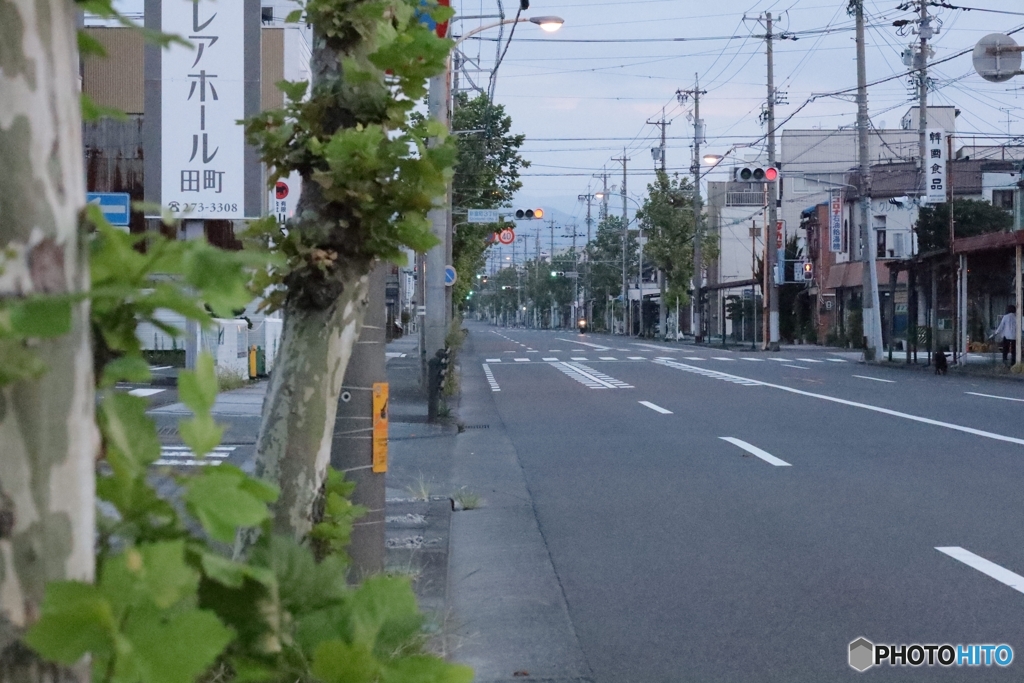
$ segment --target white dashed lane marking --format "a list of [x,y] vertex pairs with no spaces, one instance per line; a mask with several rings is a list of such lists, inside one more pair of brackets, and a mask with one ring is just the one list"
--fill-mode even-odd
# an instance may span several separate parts
[[957,560],[1019,592],[1024,593],[1024,577],[1021,576],[961,547],[936,547],[935,549]]
[[482,366],[487,380],[493,392],[497,392],[501,390],[493,375],[491,368],[485,363]]
[[721,439],[728,442],[769,463],[775,466],[784,467],[789,467],[791,464],[780,459],[761,449],[735,437],[718,437]]
[[798,358],[795,360],[799,361],[811,363],[821,363],[825,361],[821,360],[807,358]]
[[637,401],[642,405],[662,414],[672,414],[672,412],[655,404],[648,401]]
[[868,376],[856,375],[852,375],[853,377],[868,380],[879,382],[888,383],[895,383],[895,381],[873,377]]
[[489,358],[485,360],[488,363],[500,363],[502,359],[498,358]]
[[548,362],[557,362],[559,359],[556,357],[545,357],[541,360]]
[[966,394],[982,397],[1005,400],[1009,401],[1018,402],[1024,402],[1024,399],[993,395],[967,391]]
[[783,365],[783,367],[787,367],[804,370],[808,370],[809,368],[801,366],[790,364],[789,365],[788,363]]
[[599,360],[606,361],[613,361],[618,360],[614,357],[599,357]]
[[589,360],[585,357],[571,357],[571,360],[576,361],[586,361]]
[[528,358],[514,358],[513,360],[516,362],[528,362],[531,360]]

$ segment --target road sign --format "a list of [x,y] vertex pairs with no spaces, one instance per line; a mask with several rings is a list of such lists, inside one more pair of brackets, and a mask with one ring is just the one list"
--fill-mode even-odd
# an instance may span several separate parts
[[1021,73],[1020,69],[1022,61],[1021,49],[1009,35],[994,33],[982,38],[975,46],[972,57],[974,68],[981,77],[991,82],[1003,82]]
[[130,197],[128,193],[87,193],[87,203],[99,205],[104,216],[113,226],[128,226],[130,222]]
[[468,209],[468,223],[497,223],[499,219],[499,211],[496,209]]
[[498,237],[499,242],[505,245],[508,245],[513,243],[515,239],[515,235],[514,231],[510,228],[506,228],[501,230]]
[[451,265],[445,265],[445,286],[452,286],[457,280],[457,272],[455,268]]

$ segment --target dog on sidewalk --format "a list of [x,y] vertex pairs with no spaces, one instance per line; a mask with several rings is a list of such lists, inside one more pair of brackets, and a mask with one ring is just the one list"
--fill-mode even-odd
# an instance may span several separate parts
[[935,374],[940,375],[946,375],[948,370],[947,354],[943,351],[937,351],[934,356]]

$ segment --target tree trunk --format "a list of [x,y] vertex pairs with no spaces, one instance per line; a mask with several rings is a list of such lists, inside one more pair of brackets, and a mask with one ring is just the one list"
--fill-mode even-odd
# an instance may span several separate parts
[[[66,669],[43,664],[15,640],[38,616],[46,582],[67,579],[92,581],[94,566],[94,463],[99,444],[94,417],[94,387],[88,329],[88,306],[84,303],[72,307],[71,333],[30,345],[48,369],[40,378],[18,381],[0,389],[0,682],[88,681],[87,665]],[[76,293],[88,289],[87,261],[79,239],[78,212],[84,204],[84,189],[75,5],[65,0],[14,0],[3,4],[0,26],[0,156],[7,175],[0,204],[0,300],[32,295]]]
[[368,276],[364,273],[354,273],[344,281],[342,294],[327,309],[313,310],[297,305],[291,299],[285,307],[281,341],[264,404],[257,448],[256,475],[280,485],[281,493],[274,510],[274,531],[301,539],[307,535],[314,521],[314,508],[318,500],[330,461],[333,431],[343,378],[362,324],[368,298]]

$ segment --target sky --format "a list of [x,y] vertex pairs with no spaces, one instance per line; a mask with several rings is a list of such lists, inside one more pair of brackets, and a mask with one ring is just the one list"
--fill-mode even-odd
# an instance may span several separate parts
[[[533,165],[524,171],[516,206],[543,206],[559,220],[583,223],[587,206],[576,197],[599,190],[601,180],[593,178],[607,168],[616,187],[621,183],[622,165],[614,158],[628,157],[627,192],[639,200],[654,177],[651,148],[658,145],[661,128],[648,122],[666,118],[668,170],[689,174],[693,136],[692,100],[680,104],[675,91],[692,88],[699,78],[706,141],[701,152],[723,154],[734,145],[753,144],[767,132],[759,117],[767,95],[764,29],[764,15],[771,11],[776,28],[798,39],[774,41],[776,88],[785,93],[785,103],[775,108],[778,129],[854,126],[857,107],[852,97],[818,97],[806,104],[811,96],[857,86],[853,18],[846,14],[846,0],[719,0],[713,3],[690,0],[533,0],[525,16],[556,15],[566,20],[562,30],[548,35],[532,24],[518,25],[497,75],[494,96],[512,118],[514,131],[527,135],[521,152]],[[958,135],[997,136],[991,144],[1006,142],[1007,134],[1024,135],[1021,90],[1024,78],[991,84],[974,73],[969,53],[933,67],[929,104],[959,107]],[[938,61],[972,47],[982,36],[1024,27],[1024,4],[1018,0],[968,0],[971,11],[930,7],[940,23],[931,61]],[[918,37],[893,26],[893,21],[916,18],[916,9],[900,10],[898,0],[865,0],[867,73],[868,83],[905,72],[900,53]],[[897,128],[905,112],[917,102],[906,78],[896,78],[869,88],[869,111],[875,127]],[[463,52],[487,69],[494,65],[499,30],[491,29],[463,42]],[[461,16],[497,14],[497,0],[452,0]],[[465,19],[453,28],[455,36],[491,20]],[[724,181],[727,163],[704,179]],[[763,143],[734,153],[751,156],[764,150]],[[505,16],[513,16],[519,5],[505,0]],[[622,200],[613,197],[610,211],[619,214]],[[502,48],[508,40],[508,27],[502,34]]]
[[[824,94],[857,86],[853,19],[846,12],[847,0],[631,0],[534,0],[522,17],[556,15],[566,20],[561,30],[550,35],[531,23],[518,24],[509,43],[509,27],[485,31],[461,44],[462,53],[473,62],[459,80],[462,87],[472,81],[485,90],[499,49],[507,49],[494,78],[494,98],[512,118],[514,131],[527,135],[521,153],[530,163],[514,206],[542,207],[562,225],[584,222],[586,207],[577,196],[598,192],[601,181],[594,176],[606,169],[617,192],[623,175],[619,157],[628,157],[627,192],[639,202],[654,176],[651,148],[659,144],[660,128],[651,122],[666,118],[668,171],[689,174],[693,138],[692,99],[680,103],[676,90],[693,89],[699,79],[705,136],[702,153],[724,153],[737,144],[736,157],[763,155],[766,129],[759,118],[767,96],[764,16],[771,11],[776,31],[797,38],[774,41],[776,88],[786,95],[775,111],[779,133],[786,128],[836,128],[855,124],[856,106],[853,97]],[[959,107],[958,135],[1000,144],[1024,134],[1024,76],[1002,83],[989,83],[974,73],[970,52],[931,67],[929,104]],[[890,80],[869,87],[869,110],[875,128],[895,128],[916,98],[904,73],[901,53],[918,36],[892,22],[916,18],[916,9],[899,9],[899,0],[865,0],[867,81]],[[939,23],[930,62],[938,62],[970,48],[987,33],[1022,31],[1014,38],[1024,43],[1024,3],[1018,0],[948,0],[942,4],[973,9],[929,8]],[[515,16],[519,0],[451,0],[459,18],[451,26],[455,37],[495,20],[502,1],[505,17]],[[142,0],[120,0],[121,9],[141,16]],[[726,179],[728,163],[706,174],[705,181]],[[284,10],[289,0],[268,0],[264,3]],[[613,197],[610,211],[619,214],[622,200]]]

